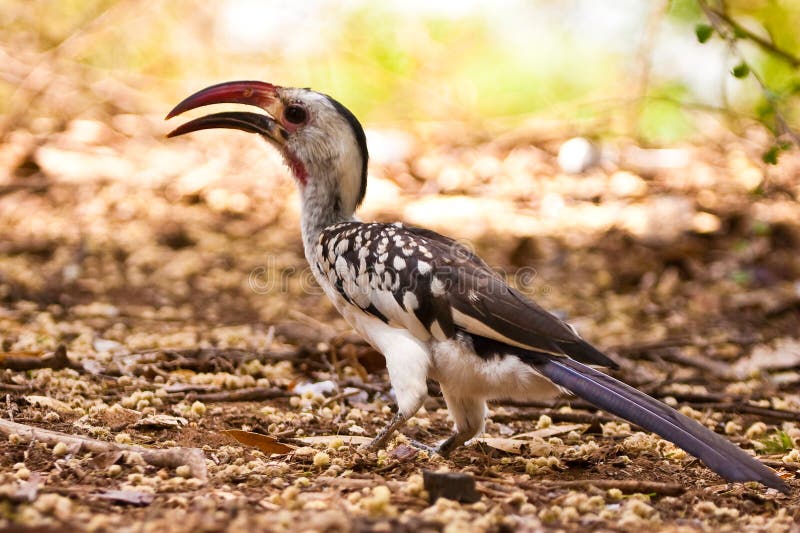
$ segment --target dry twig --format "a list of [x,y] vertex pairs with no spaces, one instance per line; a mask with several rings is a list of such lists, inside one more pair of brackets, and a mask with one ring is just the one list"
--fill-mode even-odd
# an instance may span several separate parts
[[726,380],[734,379],[735,375],[730,365],[698,354],[688,356],[678,351],[669,351],[662,356],[662,358],[671,362],[700,369]]
[[580,412],[566,412],[550,409],[538,409],[534,410],[526,410],[525,412],[510,414],[495,414],[491,417],[494,422],[503,423],[525,420],[537,420],[543,415],[550,417],[553,421],[558,422],[585,423],[590,425],[590,430],[595,430],[600,427],[600,424],[619,420],[618,418],[608,415]]
[[542,485],[555,488],[582,488],[595,487],[604,490],[615,488],[627,493],[643,493],[645,494],[654,493],[667,496],[676,496],[685,492],[685,487],[677,483],[666,483],[653,481],[625,479],[627,480],[605,479],[587,479],[583,480],[546,480],[525,482],[520,485],[527,489],[537,488]]
[[197,448],[179,448],[151,449],[138,446],[117,444],[99,440],[79,435],[73,435],[34,427],[6,420],[0,418],[0,433],[7,436],[15,433],[25,441],[40,441],[53,446],[61,441],[68,446],[74,447],[78,451],[88,451],[94,453],[125,452],[139,454],[145,462],[153,466],[160,467],[174,468],[184,465],[189,466],[194,477],[202,481],[207,481],[207,470],[203,451]]
[[202,393],[191,393],[186,396],[187,401],[220,402],[259,401],[292,396],[291,392],[276,388],[266,387],[255,387],[228,391]]
[[771,421],[796,421],[800,420],[800,412],[775,409],[756,406],[743,403],[730,402],[720,403],[692,403],[686,404],[691,407],[701,409],[708,409],[723,412],[741,414],[752,414]]
[[27,355],[0,354],[0,368],[4,368],[16,371],[25,371],[46,368],[50,368],[56,370],[67,368],[72,368],[78,370],[83,370],[71,362],[67,355],[66,347],[62,344],[51,354],[42,357]]

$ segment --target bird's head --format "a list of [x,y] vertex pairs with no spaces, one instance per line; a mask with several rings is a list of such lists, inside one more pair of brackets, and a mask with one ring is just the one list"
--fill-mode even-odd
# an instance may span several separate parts
[[260,135],[280,151],[304,194],[317,196],[326,195],[345,216],[350,216],[363,199],[366,189],[367,165],[368,155],[364,130],[353,114],[333,98],[309,89],[282,87],[259,81],[234,81],[211,86],[186,98],[167,115],[168,119],[192,109],[218,103],[238,103],[258,107],[267,114],[238,111],[216,113],[189,121],[168,134],[172,137],[203,129],[220,128],[238,129]]

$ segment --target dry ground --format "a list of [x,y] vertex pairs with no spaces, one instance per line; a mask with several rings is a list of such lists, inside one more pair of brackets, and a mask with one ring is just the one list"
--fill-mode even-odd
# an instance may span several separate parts
[[[800,158],[787,153],[776,168],[761,164],[763,138],[727,138],[665,155],[619,144],[625,159],[577,176],[559,175],[553,153],[559,144],[520,133],[497,142],[456,143],[433,128],[413,135],[385,132],[371,137],[375,161],[363,219],[408,220],[463,238],[537,300],[568,318],[589,339],[623,363],[619,377],[674,405],[757,454],[793,486],[791,497],[748,484],[728,484],[676,448],[574,400],[546,405],[493,405],[485,442],[466,447],[447,460],[422,454],[399,438],[384,452],[365,454],[356,446],[390,419],[392,401],[381,357],[352,335],[311,281],[302,256],[293,188],[276,156],[242,133],[212,132],[167,142],[158,119],[119,115],[109,124],[76,121],[54,136],[17,131],[0,150],[0,387],[4,438],[0,438],[0,522],[6,529],[121,531],[535,530],[546,529],[797,531],[800,520],[800,342],[797,338],[800,321]],[[431,506],[421,480],[422,470],[472,473],[480,500],[470,504],[441,499]],[[404,432],[409,438],[432,443],[449,434],[448,416],[432,382],[430,401]],[[224,431],[235,429],[265,434],[295,448],[285,455],[267,455],[278,444],[251,436],[262,449],[240,443]],[[9,427],[9,421],[87,438],[82,448],[66,438]],[[149,449],[178,449],[176,456],[148,455]],[[146,450],[118,452],[111,445],[133,445]],[[654,157],[666,155],[674,168],[661,168]]]

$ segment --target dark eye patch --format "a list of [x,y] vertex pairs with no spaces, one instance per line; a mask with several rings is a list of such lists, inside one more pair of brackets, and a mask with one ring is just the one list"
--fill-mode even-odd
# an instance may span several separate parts
[[304,108],[298,105],[290,105],[285,108],[284,113],[284,117],[287,122],[297,125],[302,124],[306,122],[308,117],[307,112]]

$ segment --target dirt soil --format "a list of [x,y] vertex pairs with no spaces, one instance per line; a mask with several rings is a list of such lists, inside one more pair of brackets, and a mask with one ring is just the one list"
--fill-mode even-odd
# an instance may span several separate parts
[[[583,335],[622,364],[616,376],[679,408],[753,453],[786,480],[794,492],[787,496],[754,484],[730,484],[670,444],[569,397],[549,404],[493,403],[484,438],[445,459],[417,450],[408,439],[432,444],[448,436],[451,424],[434,382],[430,400],[387,450],[368,454],[358,447],[392,418],[393,401],[382,358],[354,335],[313,283],[302,255],[295,188],[277,156],[243,133],[213,132],[167,141],[160,119],[121,114],[108,124],[77,120],[51,136],[18,131],[0,149],[0,423],[0,526],[13,531],[536,531],[541,530],[800,531],[800,156],[787,152],[776,167],[760,162],[766,140],[755,134],[657,153],[616,142],[621,157],[579,175],[562,174],[555,160],[559,140],[543,140],[522,131],[494,142],[460,141],[438,130],[372,132],[370,140],[374,158],[363,219],[403,220],[437,229],[468,243],[532,297],[574,324]],[[479,500],[471,503],[442,498],[431,504],[422,471],[470,473]],[[456,493],[469,500],[470,489],[457,483]]]

